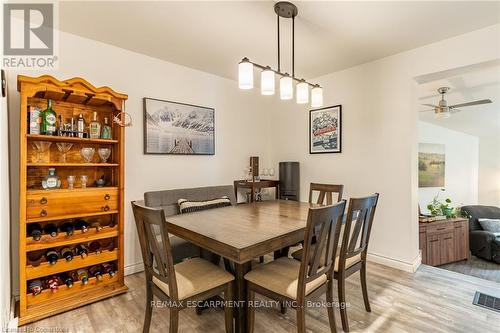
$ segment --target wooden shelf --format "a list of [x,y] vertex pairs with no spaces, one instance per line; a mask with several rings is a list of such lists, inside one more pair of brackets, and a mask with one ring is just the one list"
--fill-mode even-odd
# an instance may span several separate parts
[[26,220],[26,224],[27,223],[46,222],[64,219],[69,219],[82,218],[95,216],[99,216],[111,214],[116,214],[120,212],[117,210],[111,210],[109,211],[100,212],[96,212],[77,214],[73,214],[65,215],[64,218],[63,218],[59,216],[51,217],[47,217],[31,218]]
[[79,143],[86,144],[90,143],[99,144],[117,144],[119,140],[97,139],[83,138],[75,137],[53,136],[45,135],[41,135],[27,134],[26,137],[28,140],[37,141],[43,141],[60,142]]
[[85,242],[89,242],[95,240],[116,237],[120,234],[119,233],[117,226],[111,227],[104,226],[99,232],[94,228],[90,228],[85,234],[78,230],[76,230],[72,237],[67,237],[65,233],[61,232],[55,237],[51,237],[50,235],[43,235],[39,241],[35,241],[32,237],[27,237],[26,244],[26,251],[28,252],[40,250],[55,247],[57,247]]
[[56,162],[54,163],[27,163],[28,168],[29,167],[117,167],[120,165],[117,163],[60,163]]
[[26,279],[29,280],[47,276],[63,272],[75,270],[81,268],[90,266],[110,261],[117,260],[119,256],[119,251],[116,249],[112,251],[104,251],[98,254],[94,253],[90,253],[86,258],[82,258],[79,256],[75,256],[69,263],[63,259],[59,259],[54,265],[47,262],[41,262],[39,266],[26,265]]
[[118,187],[114,186],[108,186],[106,187],[88,187],[84,188],[64,189],[53,189],[49,190],[41,189],[29,189],[28,188],[27,193],[32,194],[38,194],[58,192],[61,193],[72,193],[76,194],[79,192],[86,192],[96,190],[96,191],[109,190],[118,190]]

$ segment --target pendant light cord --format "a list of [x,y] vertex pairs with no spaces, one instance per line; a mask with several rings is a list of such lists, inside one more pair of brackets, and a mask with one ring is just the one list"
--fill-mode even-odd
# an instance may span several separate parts
[[294,43],[295,45],[294,40],[295,40],[294,33],[294,22],[295,16],[292,16],[292,77],[295,77],[294,68]]
[[280,64],[280,28],[279,15],[277,15],[277,33],[278,51],[278,72],[281,71]]

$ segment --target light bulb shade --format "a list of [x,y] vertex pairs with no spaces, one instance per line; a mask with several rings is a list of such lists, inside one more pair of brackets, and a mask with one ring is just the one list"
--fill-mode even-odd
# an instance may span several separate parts
[[275,74],[272,70],[268,69],[261,71],[261,94],[264,95],[273,95],[275,92]]
[[293,81],[291,77],[289,76],[283,76],[280,80],[280,98],[283,100],[288,100],[293,98]]
[[253,87],[253,64],[249,62],[245,61],[243,61],[239,63],[239,88],[242,89],[252,89]]
[[322,107],[323,105],[323,89],[320,87],[314,87],[311,91],[311,107]]
[[308,84],[304,82],[301,82],[296,85],[296,102],[299,104],[304,104],[308,103],[309,99],[309,86]]
[[435,113],[435,119],[445,119],[450,118],[450,112],[446,111],[447,112],[441,112]]

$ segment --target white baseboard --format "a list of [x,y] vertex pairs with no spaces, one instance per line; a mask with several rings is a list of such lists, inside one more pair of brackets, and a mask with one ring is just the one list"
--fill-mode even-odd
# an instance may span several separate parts
[[420,254],[415,258],[413,262],[410,263],[391,258],[383,256],[378,254],[372,253],[368,253],[367,257],[368,261],[373,262],[380,264],[397,269],[408,272],[413,273],[417,270],[421,263],[421,258]]
[[127,265],[124,267],[124,274],[125,276],[137,273],[144,271],[144,266],[143,262],[140,262],[138,263]]

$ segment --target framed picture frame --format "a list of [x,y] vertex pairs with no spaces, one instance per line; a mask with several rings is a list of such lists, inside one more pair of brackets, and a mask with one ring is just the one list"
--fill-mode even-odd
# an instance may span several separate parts
[[336,105],[318,109],[310,110],[309,119],[309,153],[312,154],[337,153],[341,153],[342,137],[342,105]]
[[145,154],[186,155],[215,155],[215,109],[213,108],[146,97],[143,99],[144,117],[143,122],[144,130],[143,148]]

